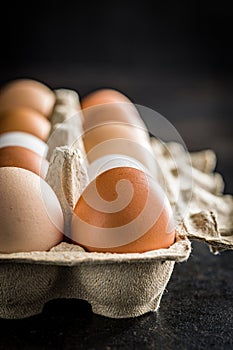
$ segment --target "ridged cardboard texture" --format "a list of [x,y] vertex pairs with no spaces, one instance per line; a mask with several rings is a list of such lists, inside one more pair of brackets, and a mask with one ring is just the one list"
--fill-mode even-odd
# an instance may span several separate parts
[[[0,318],[21,318],[34,315],[42,312],[44,304],[50,300],[58,298],[76,298],[86,300],[91,304],[93,312],[105,316],[116,318],[135,317],[150,311],[156,311],[159,307],[164,290],[171,276],[175,263],[187,260],[191,251],[191,244],[190,239],[197,239],[209,244],[211,251],[215,253],[227,249],[233,249],[233,201],[232,196],[223,194],[224,184],[220,174],[215,173],[216,157],[212,150],[205,150],[189,154],[179,143],[163,143],[155,138],[151,138],[151,144],[162,175],[161,179],[161,185],[165,186],[167,194],[177,220],[177,233],[176,242],[168,249],[161,249],[144,253],[125,254],[99,253],[91,253],[78,246],[67,242],[63,242],[47,252],[39,252],[0,254]],[[61,203],[67,227],[70,225],[71,211],[88,181],[84,160],[83,145],[69,145],[70,133],[63,134],[61,144],[58,143],[62,133],[58,132],[50,146],[50,166],[47,176],[47,181],[53,188]],[[57,106],[72,106],[74,98],[77,103],[77,96],[75,92],[63,89],[56,92],[57,96]],[[191,171],[192,175],[191,194],[189,186],[181,188],[180,181],[180,174],[186,174]],[[69,119],[66,112],[59,114],[58,120],[54,115],[55,124],[62,124],[65,119]]]

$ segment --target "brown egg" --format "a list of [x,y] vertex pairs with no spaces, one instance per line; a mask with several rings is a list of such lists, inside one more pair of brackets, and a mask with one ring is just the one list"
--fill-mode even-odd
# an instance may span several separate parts
[[27,148],[16,146],[9,146],[0,149],[0,167],[16,167],[26,169],[44,178],[46,177],[47,171],[49,166],[49,162],[44,158],[43,158],[36,153],[31,150]]
[[[133,157],[141,162],[149,168],[147,169],[151,169],[153,165],[153,161],[151,153],[149,147],[151,146],[146,142],[142,143],[141,131],[133,126],[120,124],[114,125],[101,125],[85,133],[84,138],[85,151],[86,151],[89,162],[92,162],[97,159],[104,156],[111,154],[120,154],[129,156]],[[137,141],[140,140],[141,142]]]
[[35,110],[39,113],[48,118],[51,114],[55,103],[55,95],[53,91],[47,86],[45,84],[35,80],[29,79],[17,79],[10,82],[4,85],[0,91],[0,114],[9,110],[16,107],[27,107]]
[[94,105],[98,105],[108,103],[122,102],[131,103],[130,99],[123,94],[119,91],[118,91],[114,89],[104,88],[92,92],[88,94],[82,98],[81,105],[82,109],[85,109],[93,106]]
[[71,235],[74,242],[82,246],[88,251],[126,253],[139,253],[157,249],[170,247],[175,241],[175,231],[171,207],[165,194],[161,188],[152,178],[141,171],[137,169],[128,167],[121,167],[111,169],[102,173],[93,181],[89,184],[76,204],[72,221],[72,230]]
[[124,95],[118,91],[111,89],[100,89],[89,94],[85,96],[81,101],[81,105],[83,112],[84,117],[83,124],[84,131],[86,131],[101,124],[110,123],[126,123],[139,128],[142,129],[143,138],[144,137],[148,138],[148,132],[146,127],[140,116],[138,111],[133,103]]
[[50,133],[51,125],[49,121],[39,113],[37,111],[30,108],[22,107],[17,107],[19,108],[9,109],[7,112],[0,114],[0,134],[7,132],[16,131],[26,132],[35,136],[39,138],[44,141],[46,141]]
[[0,252],[5,253],[39,251],[44,251],[48,250],[59,243],[63,240],[63,227],[64,223],[63,216],[60,204],[53,190],[45,181],[35,174],[27,170],[15,167],[4,167],[0,169],[0,193],[1,197],[0,206]]
[[83,123],[84,132],[83,139],[85,148],[89,162],[92,162],[100,157],[110,154],[120,154],[129,156],[138,160],[148,168],[153,173],[155,173],[155,169],[152,149],[150,144],[149,133],[138,111],[132,102],[124,95],[116,90],[108,89],[102,89],[94,92],[84,97],[81,101],[84,116]]

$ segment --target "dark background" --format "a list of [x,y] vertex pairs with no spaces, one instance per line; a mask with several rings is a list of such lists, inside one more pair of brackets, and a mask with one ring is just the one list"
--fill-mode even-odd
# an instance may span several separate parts
[[[102,87],[112,87],[120,90],[131,98],[133,102],[152,108],[172,122],[184,140],[189,150],[214,149],[218,158],[217,169],[223,176],[226,183],[225,192],[233,193],[232,173],[233,167],[232,157],[233,141],[232,134],[233,100],[233,13],[229,3],[224,1],[150,2],[118,2],[114,1],[90,2],[73,2],[68,0],[63,2],[55,1],[7,2],[5,10],[0,10],[6,24],[1,20],[0,85],[17,77],[38,79],[53,88],[64,87],[77,90],[81,97],[94,89]],[[229,349],[233,349],[232,330],[233,281],[232,252],[226,252],[217,257],[213,256],[203,244],[193,244],[193,253],[188,262],[177,266],[163,298],[159,315],[151,314],[132,320],[111,320],[93,315],[88,305],[78,301],[53,302],[48,305],[42,315],[29,320],[19,321],[0,321],[1,348],[8,349],[82,348],[87,349],[175,348],[192,349]]]
[[233,169],[231,152],[232,147],[233,85],[233,47],[232,43],[233,25],[233,14],[229,2],[200,1],[176,2],[169,1],[157,2],[144,1],[138,2],[127,2],[105,1],[92,3],[67,0],[63,2],[55,1],[8,2],[2,16],[6,22],[1,21],[0,85],[16,77],[28,77],[38,79],[53,88],[62,87],[72,88],[78,91],[81,97],[95,88],[110,87],[118,89],[130,97],[135,103],[149,107],[160,113],[174,124],[190,150],[213,148],[219,157],[219,171],[224,172],[227,192],[233,192],[231,174]]

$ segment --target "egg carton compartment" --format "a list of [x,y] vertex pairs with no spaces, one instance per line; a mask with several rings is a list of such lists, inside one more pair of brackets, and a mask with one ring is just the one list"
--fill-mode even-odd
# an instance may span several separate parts
[[1,256],[0,272],[1,294],[1,306],[0,315],[4,318],[19,318],[33,315],[41,312],[45,303],[50,300],[58,298],[76,298],[86,300],[91,304],[93,312],[102,315],[116,318],[137,316],[158,308],[162,295],[172,273],[175,261],[181,261],[186,260],[190,252],[190,243],[184,238],[179,240],[169,249],[150,252],[142,254],[131,254],[89,253],[79,250],[77,246],[66,243],[62,243],[48,252],[17,253],[5,257]]
[[[211,250],[215,254],[222,250],[233,249],[233,196],[223,194],[224,185],[221,175],[214,172],[216,161],[216,157],[213,151],[206,150],[189,154],[179,143],[163,143],[155,138],[151,138],[151,144],[154,152],[155,158],[163,172],[162,180],[166,179],[166,192],[177,220],[176,241],[170,248],[138,253],[119,254],[115,253],[98,253],[86,252],[83,248],[68,242],[63,242],[48,251],[26,252],[7,254],[0,254],[0,317],[10,319],[28,317],[42,312],[45,303],[51,300],[59,298],[76,298],[85,300],[91,304],[94,313],[113,318],[135,317],[151,311],[158,310],[164,290],[172,274],[176,262],[182,262],[188,260],[191,250],[191,239],[200,240],[208,244]],[[75,128],[81,133],[80,119],[74,126],[72,121],[69,117],[73,114],[73,106],[78,104],[78,97],[76,93],[62,89],[56,92],[57,101],[51,121],[53,130],[61,128],[57,135],[49,145],[54,151],[50,151],[50,166],[47,176],[47,180],[56,193],[61,204],[65,218],[65,226],[68,231],[72,210],[88,180],[85,166],[83,146],[80,138],[75,148],[70,146],[75,140]],[[190,188],[180,188],[179,173],[186,173],[192,170],[192,195],[189,199]],[[183,215],[188,200],[189,210]],[[65,127],[61,126],[66,119]],[[72,135],[68,132],[72,127]],[[60,108],[66,105],[70,108]]]

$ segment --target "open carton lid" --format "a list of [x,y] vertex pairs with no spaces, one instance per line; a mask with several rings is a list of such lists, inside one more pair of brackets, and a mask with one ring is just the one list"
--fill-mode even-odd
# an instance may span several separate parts
[[[163,177],[166,178],[166,186],[169,199],[176,213],[179,224],[177,229],[180,235],[183,235],[191,240],[196,240],[204,242],[208,244],[211,252],[215,254],[225,250],[233,250],[233,196],[228,194],[224,194],[224,182],[222,177],[219,173],[215,172],[217,158],[215,154],[212,150],[204,150],[197,152],[187,152],[182,145],[172,142],[166,144],[155,138],[150,138],[154,153],[160,167],[163,171]],[[182,174],[182,172],[186,174],[191,174],[192,180],[191,187],[180,188],[180,177],[173,174]],[[179,194],[179,201],[176,200]]]
[[200,212],[189,214],[187,218],[185,218],[183,222],[180,226],[181,231],[183,232],[185,236],[192,240],[196,240],[207,243],[212,253],[217,254],[221,251],[228,250],[233,250],[233,231],[225,230],[220,230],[218,226],[217,214],[212,211],[200,211]]

